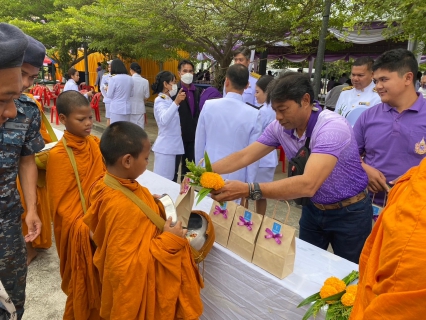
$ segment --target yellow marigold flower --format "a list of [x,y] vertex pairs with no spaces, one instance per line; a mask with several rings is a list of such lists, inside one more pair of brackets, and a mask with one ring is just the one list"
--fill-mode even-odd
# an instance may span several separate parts
[[353,306],[354,304],[355,299],[356,295],[352,293],[347,292],[341,297],[341,301],[344,306]]
[[346,284],[341,280],[335,277],[329,277],[324,283],[324,285],[329,285],[334,287],[338,291],[335,293],[338,293],[344,291],[346,287]]
[[354,295],[356,295],[357,291],[357,287],[359,286],[355,285],[350,285],[352,286],[348,286],[346,289],[346,293],[350,293]]
[[219,174],[212,172],[205,172],[201,175],[200,182],[200,183],[202,187],[216,190],[220,189],[224,187],[225,183],[223,179]]
[[[323,299],[334,295],[338,293],[339,293],[336,288],[330,285],[325,285],[321,288],[320,293],[320,297]],[[327,303],[331,303],[333,301],[326,301]]]

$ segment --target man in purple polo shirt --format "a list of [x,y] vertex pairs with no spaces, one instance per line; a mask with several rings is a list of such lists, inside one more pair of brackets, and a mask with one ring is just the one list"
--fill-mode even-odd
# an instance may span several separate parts
[[384,53],[376,61],[373,66],[373,76],[377,91],[383,103],[378,104],[362,113],[354,127],[355,137],[358,143],[359,153],[363,158],[363,167],[367,173],[369,180],[368,189],[375,194],[374,202],[379,205],[383,205],[384,195],[389,189],[388,182],[391,186],[396,179],[413,166],[417,166],[426,155],[426,100],[415,90],[415,84],[418,66],[414,53],[404,49],[395,49]]
[[[181,102],[178,110],[180,119],[184,149],[184,154],[176,156],[175,175],[173,181],[177,182],[179,166],[181,165],[181,182],[183,177],[188,171],[185,160],[194,161],[194,152],[195,134],[200,110],[199,105],[200,97],[200,93],[193,83],[194,64],[188,60],[181,60],[178,65],[178,72],[181,80],[178,84],[178,91],[182,88],[186,95],[186,99]],[[171,98],[174,100],[175,96]]]
[[213,170],[221,174],[230,173],[247,166],[263,157],[281,144],[289,158],[294,157],[299,149],[305,145],[305,140],[310,137],[309,147],[312,152],[308,160],[303,174],[269,183],[245,183],[238,181],[228,181],[224,187],[213,194],[214,200],[225,201],[248,197],[254,199],[262,197],[272,199],[286,200],[309,196],[312,200],[303,207],[300,222],[300,238],[325,250],[331,244],[335,254],[357,263],[364,243],[371,231],[371,222],[372,210],[371,201],[366,191],[368,179],[362,167],[352,129],[345,118],[328,110],[321,111],[318,103],[313,101],[314,93],[309,77],[305,74],[288,72],[272,82],[268,88],[268,99],[276,113],[276,120],[269,125],[259,139],[244,149],[214,163]]

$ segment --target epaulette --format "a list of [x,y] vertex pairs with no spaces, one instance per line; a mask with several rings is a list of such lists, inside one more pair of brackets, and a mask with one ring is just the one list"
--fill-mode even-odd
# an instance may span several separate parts
[[253,72],[251,72],[250,75],[255,78],[258,79],[262,76],[261,75],[257,73]]
[[163,99],[166,99],[166,96],[163,94],[159,94],[158,96]]
[[261,106],[256,106],[247,102],[246,103],[246,104],[256,109],[256,110],[260,110],[261,109],[263,105]]
[[376,87],[374,87],[372,91],[376,93],[377,93]]
[[345,91],[350,90],[354,88],[353,86],[349,86],[345,87],[341,90],[342,92]]

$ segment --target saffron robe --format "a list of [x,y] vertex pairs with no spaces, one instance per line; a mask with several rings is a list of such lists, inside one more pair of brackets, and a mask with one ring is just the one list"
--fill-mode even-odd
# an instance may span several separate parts
[[350,319],[355,320],[367,319],[372,320],[384,319],[401,320],[421,319],[425,316],[426,286],[426,277],[424,273],[426,262],[426,161],[425,158],[418,167],[414,167],[401,177],[395,186],[391,189],[386,207],[382,212],[365,244],[361,254],[359,267],[360,275],[356,299]]
[[[161,233],[139,207],[120,191],[110,188],[102,179],[94,185],[90,195],[89,203],[90,207],[87,212],[84,221],[93,233],[93,239],[97,247],[94,257],[94,263],[97,267],[102,284],[101,311],[100,315],[103,319],[150,320],[197,319],[202,313],[203,308],[200,296],[200,289],[203,283],[191,253],[188,240],[167,232]],[[115,177],[122,185],[132,191],[159,216],[160,211],[153,197],[147,189],[141,186],[134,180],[122,179]]]
[[[83,222],[84,215],[75,175],[69,158],[62,140],[49,152],[46,173],[46,179],[50,203],[50,210],[53,218],[55,239],[60,262],[60,272],[62,280],[61,288],[67,296],[67,300],[63,320],[76,320],[99,319],[100,297],[100,286],[98,274],[92,260],[94,251],[90,242],[89,229]],[[65,131],[64,136],[75,157],[84,196],[87,202],[88,193],[92,184],[104,173],[105,169],[99,147],[99,139],[93,136],[79,137]]]

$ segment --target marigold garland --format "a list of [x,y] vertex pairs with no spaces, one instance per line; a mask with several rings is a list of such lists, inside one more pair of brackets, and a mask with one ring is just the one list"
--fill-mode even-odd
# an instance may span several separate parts
[[344,291],[346,287],[346,284],[341,280],[336,277],[331,277],[325,280],[324,285],[328,285],[333,287],[336,288],[337,292],[335,293],[338,293]]
[[212,172],[205,172],[201,175],[200,182],[200,183],[202,187],[217,190],[221,189],[225,184],[224,180],[223,179],[219,174]]
[[356,295],[357,291],[358,285],[350,285],[352,286],[348,286],[346,289],[346,293],[350,293]]
[[[340,292],[335,288],[336,287],[329,285],[325,285],[321,288],[320,293],[320,297],[323,299],[334,295]],[[331,303],[333,301],[327,301],[327,303]]]
[[347,292],[341,297],[341,301],[343,305],[348,307],[349,306],[353,306],[355,299],[356,295],[352,294],[354,293],[349,293]]

